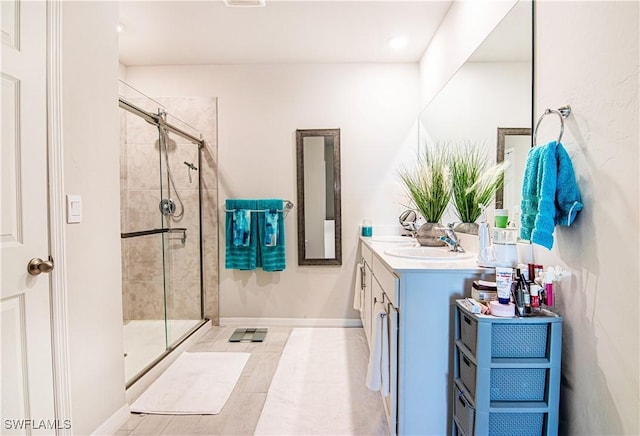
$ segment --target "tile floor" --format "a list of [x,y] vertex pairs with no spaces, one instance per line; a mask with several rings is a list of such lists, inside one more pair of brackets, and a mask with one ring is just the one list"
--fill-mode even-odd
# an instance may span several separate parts
[[191,352],[206,351],[223,351],[250,352],[251,355],[231,395],[222,411],[219,415],[144,415],[132,414],[129,419],[115,435],[172,435],[176,436],[189,435],[252,435],[255,429],[263,407],[269,387],[288,337],[292,329],[284,327],[269,327],[264,343],[229,343],[228,339],[236,327],[215,327],[186,350]]

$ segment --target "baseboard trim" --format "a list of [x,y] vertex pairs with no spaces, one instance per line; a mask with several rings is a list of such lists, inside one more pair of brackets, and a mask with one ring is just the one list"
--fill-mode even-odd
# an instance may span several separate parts
[[353,328],[362,327],[362,323],[360,319],[344,319],[322,318],[256,318],[234,317],[222,317],[220,320],[220,326],[256,327],[273,327],[277,326],[294,327],[334,327]]
[[95,436],[112,435],[116,434],[121,427],[129,419],[130,415],[129,405],[125,404],[90,435]]

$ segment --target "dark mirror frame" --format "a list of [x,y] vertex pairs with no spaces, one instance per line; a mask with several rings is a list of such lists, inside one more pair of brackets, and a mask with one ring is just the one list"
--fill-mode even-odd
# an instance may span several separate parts
[[[497,127],[497,134],[496,160],[498,164],[504,162],[505,146],[506,136],[527,136],[531,137],[532,132],[532,128],[505,128]],[[495,209],[503,209],[504,191],[502,187],[496,190],[495,201]]]
[[[340,157],[340,129],[308,129],[304,130],[298,129],[296,132],[296,157],[297,179],[297,212],[298,261],[298,265],[342,265],[341,222],[341,200]],[[335,258],[328,259],[320,258],[307,258],[305,252],[306,248],[305,241],[306,240],[305,223],[304,168],[304,152],[303,141],[305,137],[317,137],[319,136],[328,136],[333,137],[334,143],[333,157],[334,177],[334,193],[335,229]]]

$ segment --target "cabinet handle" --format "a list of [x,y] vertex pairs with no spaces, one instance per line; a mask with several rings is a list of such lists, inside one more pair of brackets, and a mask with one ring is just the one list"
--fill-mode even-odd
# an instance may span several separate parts
[[360,266],[361,282],[361,288],[362,290],[366,289],[366,273],[365,268],[363,265],[361,268]]

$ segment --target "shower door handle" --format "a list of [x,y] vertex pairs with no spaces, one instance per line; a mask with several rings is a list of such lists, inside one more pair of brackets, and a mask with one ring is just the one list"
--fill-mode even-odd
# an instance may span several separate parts
[[52,258],[50,256],[48,261],[44,261],[39,258],[34,258],[30,260],[27,266],[27,270],[30,275],[36,276],[42,273],[48,273],[52,271],[55,266]]

